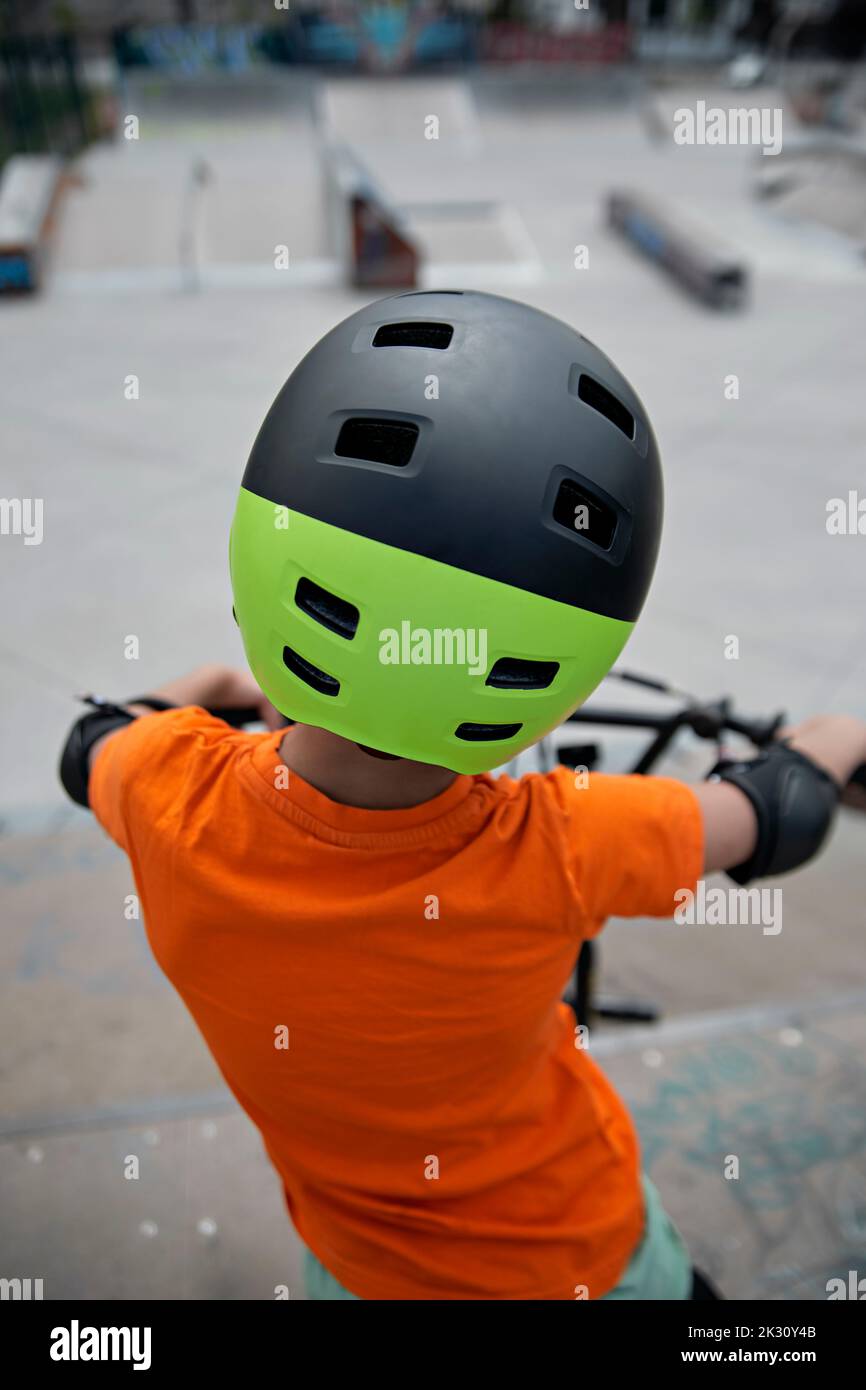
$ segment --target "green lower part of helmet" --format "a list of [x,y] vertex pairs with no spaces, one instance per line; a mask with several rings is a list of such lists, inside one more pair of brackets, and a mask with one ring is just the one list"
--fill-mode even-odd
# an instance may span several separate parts
[[[230,558],[235,613],[252,673],[271,702],[290,719],[322,727],[355,742],[396,755],[468,773],[483,772],[504,763],[551,730],[588,697],[618,657],[635,624],[574,607],[364,537],[295,512],[241,488],[231,533]],[[514,679],[514,662],[558,663],[541,667],[542,689],[501,688],[487,681],[497,662],[506,662],[505,675]]]

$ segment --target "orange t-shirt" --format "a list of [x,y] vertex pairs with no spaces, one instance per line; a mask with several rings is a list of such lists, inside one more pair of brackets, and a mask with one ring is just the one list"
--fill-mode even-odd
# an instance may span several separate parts
[[687,786],[664,778],[593,775],[582,789],[567,769],[520,778],[459,775],[442,795],[411,809],[372,811],[337,804],[280,766],[280,733],[245,735],[196,707],[145,716],[111,737],[97,755],[89,783],[92,810],[130,858],[153,952],[194,1017],[231,1090],[258,1128],[284,1184],[287,1205],[299,1235],[345,1288],[366,1299],[573,1299],[578,1285],[596,1299],[616,1284],[643,1232],[637,1137],[622,1102],[576,1037],[573,1012],[559,1001],[582,940],[597,933],[607,915],[671,915],[677,888],[694,888],[703,864],[699,803]]

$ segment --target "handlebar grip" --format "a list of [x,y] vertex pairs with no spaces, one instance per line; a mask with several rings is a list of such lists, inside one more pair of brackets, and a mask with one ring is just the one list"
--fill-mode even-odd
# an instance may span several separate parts
[[866,790],[866,761],[858,766],[852,774],[849,780],[849,785],[854,784]]
[[240,728],[250,724],[261,722],[261,714],[255,706],[235,707],[218,708],[208,707],[208,712],[234,728]]

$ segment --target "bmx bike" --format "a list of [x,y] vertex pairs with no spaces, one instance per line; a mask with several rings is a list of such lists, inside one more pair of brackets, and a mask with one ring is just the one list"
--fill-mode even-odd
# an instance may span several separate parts
[[[760,750],[776,739],[787,718],[782,710],[766,717],[751,717],[738,713],[730,696],[703,701],[659,679],[616,668],[607,677],[675,699],[675,707],[668,712],[601,707],[581,708],[572,713],[559,732],[575,724],[602,728],[645,730],[651,738],[627,772],[639,775],[649,774],[679,735],[686,731],[717,746],[717,757],[722,755],[724,736],[731,734],[745,738]],[[660,1011],[652,1002],[635,999],[614,999],[597,995],[595,988],[598,958],[598,944],[587,940],[580,948],[571,980],[564,996],[574,1011],[578,1023],[588,1025],[593,1018],[643,1024],[659,1021]],[[559,743],[553,758],[549,738],[539,744],[539,760],[543,771],[549,769],[555,761],[574,770],[591,771],[600,761],[601,749],[597,742]],[[213,709],[209,711],[237,729],[257,722],[260,716],[254,707]],[[866,790],[866,762],[856,770],[851,781]]]

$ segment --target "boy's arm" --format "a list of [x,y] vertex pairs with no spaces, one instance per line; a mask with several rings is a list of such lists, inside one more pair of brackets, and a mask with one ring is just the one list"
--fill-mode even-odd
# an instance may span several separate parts
[[[755,810],[747,795],[736,786],[723,782],[708,782],[694,788],[702,810],[704,827],[704,872],[731,869],[748,861],[755,851],[758,835],[758,823]],[[783,731],[783,736],[791,746],[829,774],[840,790],[843,800],[862,807],[862,801],[856,789],[845,791],[852,774],[866,759],[866,724],[852,717],[827,715],[813,717],[796,726]]]
[[[161,701],[173,708],[196,706],[215,711],[235,707],[257,710],[260,719],[271,729],[278,729],[286,722],[263,694],[249,673],[213,664],[198,668],[190,674],[165,684],[141,699]],[[90,773],[104,745],[139,719],[155,712],[149,705],[133,701],[123,705],[99,702],[73,724],[61,753],[59,772],[61,783],[71,799],[83,807],[90,808]]]
[[[263,694],[251,675],[247,672],[218,664],[208,664],[165,684],[148,693],[154,698],[179,707],[196,706],[215,710],[236,707],[256,707],[267,728],[278,729],[284,721],[279,713]],[[120,730],[115,728],[95,741],[89,750],[88,763],[91,768],[99,750],[107,740]],[[122,707],[137,718],[155,713],[148,706],[131,703]]]

